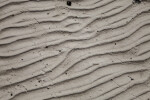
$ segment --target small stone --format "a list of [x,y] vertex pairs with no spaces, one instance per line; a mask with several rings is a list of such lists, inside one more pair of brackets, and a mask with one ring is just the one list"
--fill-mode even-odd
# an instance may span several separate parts
[[71,6],[72,2],[71,1],[67,1],[67,5],[70,6]]
[[134,0],[134,2],[139,4],[140,2],[141,4],[141,0]]

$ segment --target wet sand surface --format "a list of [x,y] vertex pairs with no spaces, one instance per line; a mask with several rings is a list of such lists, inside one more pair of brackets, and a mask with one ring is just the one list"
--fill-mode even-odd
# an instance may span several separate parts
[[73,0],[69,1],[65,0],[0,0],[0,100],[149,100],[150,98],[150,4],[149,0],[103,0]]

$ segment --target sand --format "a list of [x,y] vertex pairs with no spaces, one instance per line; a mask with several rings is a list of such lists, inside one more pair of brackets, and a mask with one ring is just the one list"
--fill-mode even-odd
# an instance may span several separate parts
[[0,100],[149,100],[150,98],[150,4],[149,0],[69,0],[71,1],[64,0],[0,0]]

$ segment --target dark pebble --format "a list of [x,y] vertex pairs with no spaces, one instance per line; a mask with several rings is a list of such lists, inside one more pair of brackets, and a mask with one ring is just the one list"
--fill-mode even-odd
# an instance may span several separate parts
[[67,5],[70,6],[71,6],[72,2],[71,1],[67,1]]
[[141,0],[134,0],[134,2],[139,4],[140,2],[141,4]]

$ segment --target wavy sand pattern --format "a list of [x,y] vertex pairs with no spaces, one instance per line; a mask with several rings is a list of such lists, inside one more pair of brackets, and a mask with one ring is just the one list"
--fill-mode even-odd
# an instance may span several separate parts
[[146,1],[138,2],[134,2],[131,0],[72,0],[67,6],[66,0],[0,0],[0,100],[149,100],[150,98],[150,2]]

